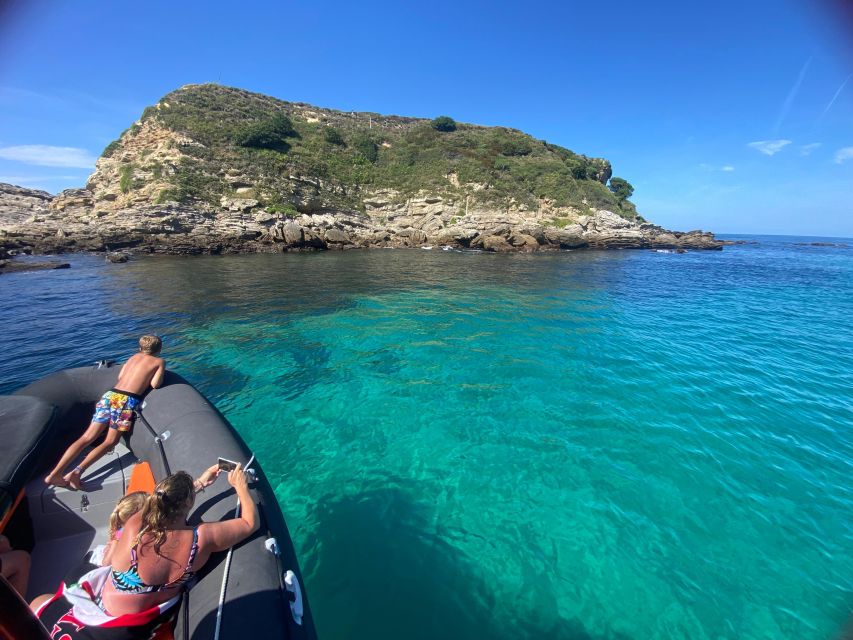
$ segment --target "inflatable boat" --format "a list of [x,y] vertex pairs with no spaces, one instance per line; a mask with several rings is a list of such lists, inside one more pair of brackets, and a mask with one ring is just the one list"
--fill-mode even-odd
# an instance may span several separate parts
[[[147,462],[155,481],[181,469],[197,477],[220,457],[248,464],[251,493],[258,506],[262,526],[254,535],[226,552],[214,554],[199,573],[198,583],[182,597],[173,635],[177,640],[214,639],[315,639],[316,634],[293,546],[279,505],[263,471],[236,431],[210,402],[190,384],[174,372],[167,372],[163,385],[146,395],[132,430],[117,447],[85,472],[81,491],[45,486],[43,478],[65,448],[83,432],[91,417],[95,402],[116,383],[119,368],[104,360],[94,366],[64,370],[37,381],[0,400],[0,531],[10,539],[13,547],[31,551],[31,569],[27,600],[44,593],[53,593],[93,547],[106,542],[108,518],[117,501],[126,492],[136,465]],[[223,477],[197,496],[189,524],[233,518],[238,503],[234,491]],[[16,609],[16,594],[0,579],[0,637],[51,637],[30,618],[27,609]]]

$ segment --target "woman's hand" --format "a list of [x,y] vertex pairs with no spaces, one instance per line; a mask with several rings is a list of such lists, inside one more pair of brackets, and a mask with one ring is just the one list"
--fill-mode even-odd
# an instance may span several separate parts
[[242,469],[242,465],[238,463],[235,469],[229,472],[227,477],[230,485],[235,488],[238,492],[242,490],[248,490],[248,483],[245,471]]
[[202,491],[207,487],[213,484],[218,477],[221,471],[216,463],[204,471],[194,483],[197,492]]

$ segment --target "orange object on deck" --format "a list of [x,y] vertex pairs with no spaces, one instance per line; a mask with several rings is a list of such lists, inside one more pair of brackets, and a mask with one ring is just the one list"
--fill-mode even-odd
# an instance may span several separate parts
[[156,483],[149,463],[144,461],[136,464],[131,474],[131,478],[126,490],[126,495],[134,492],[141,491],[148,493],[153,493]]

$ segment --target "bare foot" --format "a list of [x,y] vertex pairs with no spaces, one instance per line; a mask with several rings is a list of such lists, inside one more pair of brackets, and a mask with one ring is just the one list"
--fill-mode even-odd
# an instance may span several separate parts
[[57,474],[52,473],[47,476],[44,480],[45,484],[49,486],[53,486],[63,488],[68,486],[68,482],[62,477]]
[[76,468],[70,472],[63,477],[63,479],[67,484],[68,487],[74,490],[82,490],[81,479],[81,472]]

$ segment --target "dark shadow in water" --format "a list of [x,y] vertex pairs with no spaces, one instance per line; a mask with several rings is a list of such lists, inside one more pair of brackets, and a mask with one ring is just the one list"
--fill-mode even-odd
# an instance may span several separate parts
[[185,374],[212,403],[216,404],[226,397],[240,394],[248,384],[250,378],[237,372],[234,368],[223,365],[216,365],[205,363],[196,363],[185,367]]
[[332,352],[322,344],[314,342],[296,342],[289,351],[290,355],[297,367],[287,373],[276,378],[276,385],[281,389],[281,400],[289,400],[297,398],[316,385],[327,383],[330,375],[329,363]]
[[200,317],[238,315],[255,312],[261,305],[266,313],[284,318],[292,314],[327,314],[349,307],[360,295],[374,295],[404,290],[453,288],[460,286],[488,287],[493,286],[516,287],[527,291],[541,289],[583,290],[607,288],[619,277],[628,261],[626,253],[591,251],[534,255],[505,255],[412,251],[360,251],[343,253],[168,257],[141,257],[117,269],[105,272],[118,291],[134,291],[136,314],[156,316],[166,310],[192,322]]
[[[461,552],[433,534],[425,511],[395,481],[393,486],[384,486],[352,495],[321,500],[316,506],[318,554],[302,558],[310,592],[315,621],[321,636],[327,640],[367,638],[420,640],[488,638],[498,640],[548,639],[561,640],[603,640],[603,636],[591,635],[579,620],[542,620],[535,610],[514,610],[515,602],[497,597],[506,590],[493,589],[478,575],[472,562]],[[620,640],[631,640],[625,635],[609,635]],[[513,620],[511,627],[500,621]]]
[[395,352],[390,349],[383,349],[372,354],[365,362],[365,366],[375,375],[379,375],[387,377],[394,377],[402,368],[402,363],[401,359]]

